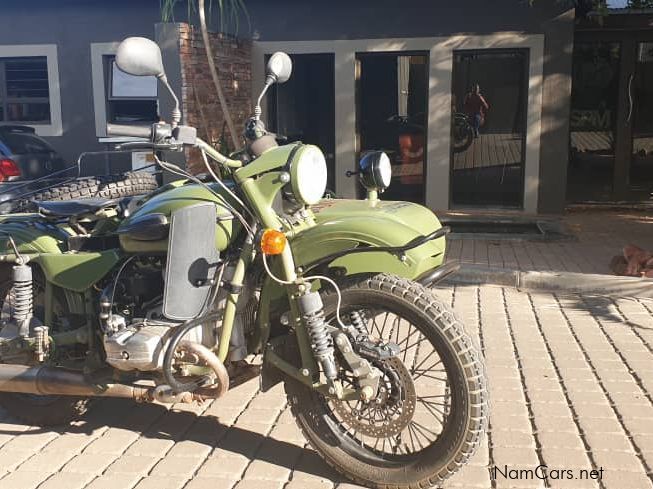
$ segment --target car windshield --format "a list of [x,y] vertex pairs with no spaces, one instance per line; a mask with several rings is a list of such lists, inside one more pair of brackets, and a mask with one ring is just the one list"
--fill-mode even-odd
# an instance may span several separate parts
[[4,143],[9,149],[12,154],[20,155],[23,154],[46,154],[53,153],[54,149],[46,142],[33,134],[21,132],[0,132],[0,142]]

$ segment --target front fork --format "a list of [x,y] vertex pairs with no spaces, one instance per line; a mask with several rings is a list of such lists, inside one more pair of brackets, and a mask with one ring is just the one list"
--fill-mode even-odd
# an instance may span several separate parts
[[[279,357],[272,347],[266,351],[267,360],[286,373],[296,378],[327,396],[339,399],[360,399],[367,401],[376,396],[380,378],[379,371],[366,359],[359,355],[349,338],[367,340],[367,335],[364,327],[356,323],[362,319],[354,312],[350,325],[345,325],[346,330],[327,324],[324,313],[324,305],[320,293],[313,290],[313,284],[305,278],[297,275],[291,250],[287,245],[280,257],[283,280],[287,283],[290,306],[290,320],[295,331],[301,358],[302,367],[298,369]],[[336,349],[339,353],[344,368],[348,369],[359,380],[357,389],[344,388],[340,380],[336,360]],[[321,370],[323,378],[319,375]]]

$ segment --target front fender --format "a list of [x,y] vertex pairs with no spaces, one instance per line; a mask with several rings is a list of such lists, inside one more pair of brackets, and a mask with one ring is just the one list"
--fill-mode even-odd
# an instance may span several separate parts
[[[317,225],[306,229],[290,239],[295,263],[305,268],[308,273],[312,264],[334,253],[363,246],[369,248],[392,246],[402,246],[418,238],[425,236],[442,227],[436,216],[429,210],[417,204],[402,202],[378,201],[374,204],[369,201],[351,200],[329,200],[317,207],[316,218]],[[384,252],[371,251],[342,256],[330,262],[327,267],[343,270],[345,275],[364,273],[391,273],[410,279],[414,279],[442,264],[445,252],[445,238],[439,238],[425,243],[415,248],[408,250],[401,255]]]

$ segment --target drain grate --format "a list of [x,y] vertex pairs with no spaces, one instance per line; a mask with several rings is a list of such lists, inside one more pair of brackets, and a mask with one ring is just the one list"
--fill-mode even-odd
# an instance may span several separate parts
[[449,218],[443,218],[442,224],[451,227],[451,239],[484,239],[495,240],[499,239],[514,240],[557,241],[575,239],[575,237],[564,229],[561,223],[557,221],[538,220],[530,221],[523,220],[489,219]]
[[522,223],[490,222],[459,221],[457,222],[451,222],[446,224],[451,227],[451,232],[457,234],[507,234],[530,235],[539,235],[541,236],[545,234],[536,222]]

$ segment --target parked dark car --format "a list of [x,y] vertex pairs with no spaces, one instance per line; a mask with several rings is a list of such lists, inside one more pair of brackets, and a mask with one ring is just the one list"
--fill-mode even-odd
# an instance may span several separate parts
[[[47,176],[65,169],[65,162],[49,143],[35,134],[34,128],[20,125],[2,125],[0,129],[0,213],[11,211],[11,207],[6,201],[24,193],[33,192],[52,184],[58,180],[62,180],[62,174],[57,175],[51,179],[46,179]],[[30,183],[38,179],[43,179],[36,182]]]

